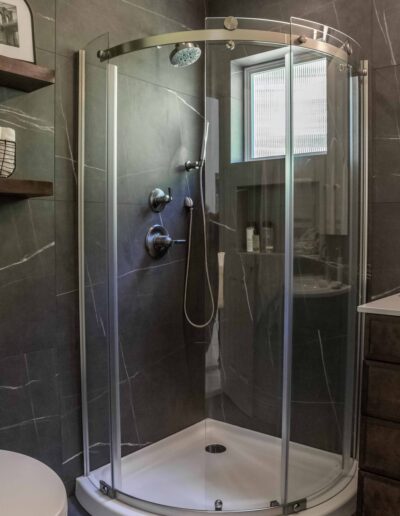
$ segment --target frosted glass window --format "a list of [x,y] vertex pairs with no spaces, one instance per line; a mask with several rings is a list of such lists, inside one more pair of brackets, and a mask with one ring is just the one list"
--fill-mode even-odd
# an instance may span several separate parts
[[326,59],[320,59],[296,64],[295,63],[293,75],[293,116],[294,154],[304,154],[327,153],[327,63]]
[[[251,92],[250,137],[250,159],[256,159],[281,156],[285,155],[286,145],[286,80],[284,67],[276,67],[250,73]],[[293,73],[293,121],[294,153],[298,155],[303,154],[327,153],[327,65],[326,58],[294,64]]]
[[285,69],[280,67],[252,73],[251,77],[252,107],[252,159],[284,155],[285,153],[286,132],[285,127],[285,101],[286,97],[285,86]]

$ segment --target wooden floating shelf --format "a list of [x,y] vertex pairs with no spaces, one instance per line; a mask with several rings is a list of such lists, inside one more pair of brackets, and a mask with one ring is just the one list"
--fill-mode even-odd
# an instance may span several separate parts
[[53,182],[30,180],[23,180],[4,178],[0,178],[0,198],[12,198],[21,199],[35,197],[53,196]]
[[31,63],[3,56],[0,56],[0,86],[2,86],[19,90],[26,92],[30,92],[55,83],[55,74],[53,70]]

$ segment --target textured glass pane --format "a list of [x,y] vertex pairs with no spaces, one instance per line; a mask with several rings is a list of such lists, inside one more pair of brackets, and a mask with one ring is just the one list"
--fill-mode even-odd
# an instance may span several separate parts
[[285,71],[283,67],[281,68],[275,68],[259,72],[253,73],[251,77],[252,95],[252,158],[257,158],[277,156],[285,154]]
[[326,59],[319,59],[294,65],[293,70],[293,114],[294,154],[322,153],[327,151],[327,64]]
[[[327,63],[326,58],[295,64],[293,70],[293,114],[294,154],[308,154],[323,153],[327,151]],[[251,155],[253,159],[285,155],[286,135],[285,121],[286,117],[285,69],[279,67],[253,73],[251,77],[252,99],[252,114]]]

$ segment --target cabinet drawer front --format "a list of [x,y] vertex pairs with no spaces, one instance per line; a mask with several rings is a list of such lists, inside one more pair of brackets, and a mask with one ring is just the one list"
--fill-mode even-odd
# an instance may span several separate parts
[[400,498],[400,482],[394,481],[366,473],[360,472],[358,514],[364,516],[399,516]]
[[369,418],[363,418],[362,425],[362,434],[360,456],[360,468],[366,470],[400,480],[400,424]]
[[386,364],[377,362],[365,361],[365,378],[364,389],[363,412],[365,415],[400,422],[400,365]]
[[366,341],[367,343],[365,353],[367,358],[378,360],[382,360],[387,362],[400,363],[400,317],[380,316],[368,316],[366,326]]

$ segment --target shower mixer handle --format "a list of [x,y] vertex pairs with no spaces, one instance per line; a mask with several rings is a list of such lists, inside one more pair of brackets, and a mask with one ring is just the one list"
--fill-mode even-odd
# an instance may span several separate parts
[[173,246],[174,245],[182,245],[186,243],[186,240],[182,239],[178,239],[176,240],[172,239],[169,235],[160,235],[154,237],[154,246],[160,248],[165,248],[163,247],[169,248]]
[[163,257],[173,245],[181,245],[186,244],[186,240],[182,239],[174,240],[169,234],[165,227],[159,225],[155,225],[150,228],[146,236],[145,243],[146,249],[148,253],[152,258],[157,259]]
[[155,188],[150,194],[149,199],[149,204],[152,211],[158,213],[164,210],[165,206],[173,200],[172,194],[172,190],[169,186],[167,195],[163,190],[159,188]]

